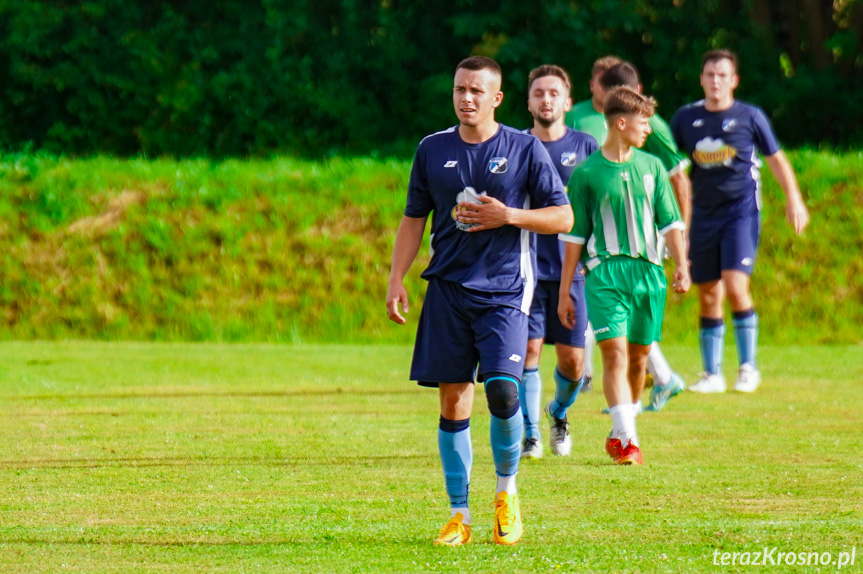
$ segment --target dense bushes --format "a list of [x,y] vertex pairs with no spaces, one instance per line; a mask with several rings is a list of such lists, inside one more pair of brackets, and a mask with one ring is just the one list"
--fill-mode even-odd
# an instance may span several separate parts
[[669,118],[678,105],[701,96],[697,80],[700,53],[711,47],[727,46],[741,53],[743,81],[738,95],[762,105],[773,117],[786,144],[830,142],[835,145],[863,143],[863,109],[852,96],[863,91],[863,3],[817,0],[795,3],[799,10],[765,0],[726,2],[599,0],[531,3],[518,0],[206,0],[84,0],[0,0],[0,148],[15,149],[28,145],[53,152],[241,156],[284,151],[312,156],[336,153],[409,152],[421,136],[455,122],[449,102],[453,67],[464,56],[479,52],[497,58],[504,66],[506,100],[499,116],[507,123],[525,126],[524,83],[531,67],[554,61],[568,67],[575,81],[575,97],[585,97],[587,74],[594,57],[612,52],[634,61],[643,72],[646,90],[659,97],[662,114]]

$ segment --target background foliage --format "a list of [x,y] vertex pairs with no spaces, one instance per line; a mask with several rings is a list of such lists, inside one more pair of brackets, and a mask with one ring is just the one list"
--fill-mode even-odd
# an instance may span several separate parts
[[[152,160],[72,159],[41,154],[17,154],[0,161],[0,339],[54,339],[81,338],[147,340],[339,342],[412,342],[426,283],[417,277],[428,261],[425,245],[407,280],[411,306],[407,328],[387,321],[384,304],[393,240],[404,205],[410,161],[335,158],[324,162],[293,159],[247,160]],[[784,197],[770,176],[765,177],[762,245],[753,284],[762,341],[780,343],[861,342],[860,326],[863,322],[863,234],[863,154],[802,150],[789,153],[812,214],[812,224],[803,237],[796,237],[784,220]],[[696,344],[696,296],[670,296],[664,327],[664,341]]]
[[659,98],[661,114],[668,118],[679,105],[702,96],[697,80],[702,52],[712,47],[728,47],[740,53],[742,81],[738,96],[763,106],[773,118],[781,138],[790,145],[830,143],[840,146],[863,143],[863,110],[852,95],[863,92],[863,3],[859,0],[729,0],[725,2],[684,0],[603,0],[524,2],[517,0],[169,0],[154,2],[147,0],[0,0],[0,148],[33,147],[61,153],[90,153],[242,156],[282,151],[307,155],[384,152],[407,156],[420,137],[455,122],[449,102],[453,69],[461,58],[475,53],[496,57],[504,67],[507,98],[499,118],[517,127],[527,124],[524,84],[530,69],[546,61],[564,65],[574,77],[576,99],[586,97],[588,73],[593,59],[611,52],[631,60],[641,69],[646,90]]

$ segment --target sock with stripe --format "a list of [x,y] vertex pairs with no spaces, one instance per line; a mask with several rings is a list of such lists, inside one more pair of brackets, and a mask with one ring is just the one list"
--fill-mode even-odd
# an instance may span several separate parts
[[724,344],[725,327],[722,318],[715,318],[700,317],[699,340],[703,367],[705,372],[709,374],[720,374]]
[[490,425],[490,438],[493,457],[497,476],[505,477],[515,475],[518,471],[519,461],[521,453],[521,442],[524,426],[524,421],[519,403],[518,380],[509,375],[496,375],[487,377],[485,384],[485,388],[491,416]]
[[732,313],[732,320],[739,360],[739,364],[749,363],[756,368],[756,354],[758,330],[758,316],[753,309]]
[[449,420],[441,416],[439,421],[438,440],[446,487],[453,515],[457,512],[461,512],[465,518],[464,524],[470,524],[470,514],[467,510],[468,504],[469,484],[473,455],[469,419],[457,420]]

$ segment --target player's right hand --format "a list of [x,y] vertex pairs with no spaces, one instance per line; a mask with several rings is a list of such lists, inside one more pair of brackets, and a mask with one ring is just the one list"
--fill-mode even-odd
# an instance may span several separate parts
[[559,301],[558,310],[558,316],[561,323],[567,329],[572,330],[575,325],[575,310],[574,305],[570,297],[561,297]]
[[407,321],[399,311],[399,303],[401,303],[401,311],[406,315],[409,310],[408,297],[407,292],[403,284],[400,283],[395,285],[391,284],[388,289],[386,301],[387,314],[389,319],[398,324],[404,325]]
[[691,277],[689,272],[688,265],[685,265],[676,269],[673,276],[673,288],[676,293],[687,293],[691,286]]

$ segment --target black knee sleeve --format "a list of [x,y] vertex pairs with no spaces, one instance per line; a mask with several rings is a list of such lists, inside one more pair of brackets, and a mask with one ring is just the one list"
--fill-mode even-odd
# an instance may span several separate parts
[[516,379],[510,375],[502,374],[491,374],[485,377],[485,388],[486,396],[490,413],[494,416],[503,419],[509,419],[517,413],[519,408],[519,398],[518,383]]

